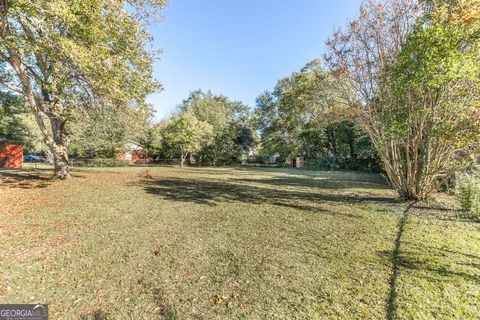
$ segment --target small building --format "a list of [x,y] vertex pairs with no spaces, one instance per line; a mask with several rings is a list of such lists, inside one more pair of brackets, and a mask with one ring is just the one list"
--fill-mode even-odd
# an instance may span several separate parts
[[290,166],[294,168],[298,168],[300,169],[305,168],[306,163],[304,155],[297,155],[297,156],[292,158],[290,161]]
[[133,143],[129,143],[124,146],[124,151],[118,154],[117,157],[118,159],[128,161],[129,164],[147,164],[151,162],[152,160],[149,156],[148,158],[147,150],[143,147]]
[[0,168],[13,169],[21,169],[23,166],[23,147],[21,144],[5,141],[0,141]]

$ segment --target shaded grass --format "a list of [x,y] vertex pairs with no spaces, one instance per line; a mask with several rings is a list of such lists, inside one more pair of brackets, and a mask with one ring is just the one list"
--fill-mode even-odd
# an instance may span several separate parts
[[[0,201],[12,201],[12,208],[2,207],[0,227],[0,303],[28,302],[49,302],[52,318],[91,319],[266,319],[319,319],[452,318],[475,318],[479,313],[480,290],[478,280],[480,260],[479,225],[453,210],[422,204],[413,205],[400,233],[399,228],[407,204],[398,201],[379,176],[369,174],[316,172],[281,169],[209,168],[151,168],[148,175],[141,173],[145,169],[123,168],[119,169],[84,169],[74,172],[83,178],[49,184],[42,188],[24,188],[1,185]],[[18,175],[44,175],[36,170]]]

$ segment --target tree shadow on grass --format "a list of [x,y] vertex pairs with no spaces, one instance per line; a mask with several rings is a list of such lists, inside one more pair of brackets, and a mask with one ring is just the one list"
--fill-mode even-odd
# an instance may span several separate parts
[[[53,182],[51,174],[44,172],[45,171],[51,172],[51,170],[34,171],[16,170],[0,170],[0,187],[5,186],[11,188],[30,189],[41,188],[45,188],[52,184]],[[71,175],[75,178],[84,178],[83,176],[77,175]]]
[[429,219],[433,221],[437,221],[452,222],[461,223],[476,224],[480,223],[480,221],[474,214],[462,211],[461,209],[445,208],[446,207],[434,206],[416,205],[412,208],[417,212],[417,216],[421,216],[424,219]]
[[309,177],[284,176],[280,177],[265,179],[253,179],[247,178],[239,179],[238,181],[249,183],[255,183],[273,186],[278,186],[305,187],[324,190],[353,189],[355,188],[384,190],[387,189],[391,189],[388,185],[377,180],[366,181],[354,180],[356,181],[317,177]]
[[454,257],[456,261],[465,260],[476,260],[480,265],[480,255],[470,254],[472,253],[463,252],[459,250],[453,250],[448,248],[438,247],[426,244],[419,245],[407,243],[405,244],[410,248],[408,249],[414,250],[417,252],[428,252],[429,255],[434,256],[439,258]]
[[[390,288],[387,305],[387,319],[395,319],[397,304],[397,285],[400,269],[407,270],[411,270],[427,272],[429,275],[422,276],[432,282],[447,281],[452,277],[458,277],[463,279],[476,285],[480,285],[480,274],[477,272],[480,266],[480,257],[472,254],[445,248],[439,248],[425,244],[420,246],[402,242],[403,235],[410,215],[414,214],[411,210],[419,210],[421,215],[431,210],[438,214],[444,212],[450,213],[452,217],[448,220],[455,222],[459,221],[464,222],[464,217],[458,215],[456,210],[450,210],[447,208],[432,208],[420,205],[413,201],[405,210],[399,222],[397,234],[392,252],[379,252],[380,256],[387,257],[392,268],[390,280]],[[436,261],[443,259],[447,261],[456,261],[457,266],[463,266],[468,268],[470,272],[466,272],[464,267],[459,270],[455,270],[451,265],[444,267],[434,263],[430,262],[431,256],[437,257]],[[469,260],[475,260],[475,262],[461,262],[461,258]],[[411,250],[399,250],[406,245]],[[426,256],[428,260],[423,260],[416,258]],[[435,215],[431,217],[421,216],[426,219],[432,219]],[[441,221],[446,219],[439,218]]]
[[[318,206],[327,203],[346,204],[369,203],[397,204],[402,202],[394,197],[370,196],[359,196],[347,194],[342,194],[339,189],[331,189],[332,193],[308,192],[281,189],[281,184],[277,185],[278,188],[266,188],[239,183],[235,180],[228,182],[212,180],[205,180],[170,178],[168,179],[150,179],[142,182],[145,191],[150,194],[156,195],[168,200],[174,201],[195,203],[205,205],[214,206],[219,203],[238,202],[252,204],[268,204],[280,206],[298,210],[349,217],[359,218],[359,215],[342,212],[331,212]],[[252,182],[257,182],[257,180],[252,180]]]
[[5,171],[1,170],[0,173],[0,186],[7,186],[11,188],[20,188],[24,189],[39,188],[46,188],[51,182],[50,177],[45,174],[34,173],[21,171]]
[[[405,269],[421,271],[426,271],[434,275],[438,282],[439,278],[459,277],[469,282],[472,282],[479,286],[480,283],[480,275],[478,274],[466,272],[464,270],[460,271],[456,271],[446,267],[440,266],[432,265],[427,262],[412,258],[411,256],[415,256],[416,253],[408,253],[407,251],[399,262],[399,266]],[[478,269],[479,264],[470,264],[459,262],[455,264],[465,266],[469,269]]]
[[397,284],[399,271],[401,263],[400,250],[401,243],[407,222],[408,217],[411,209],[415,203],[411,203],[405,209],[402,216],[399,221],[397,234],[395,239],[394,248],[390,255],[390,262],[392,266],[392,271],[389,283],[390,287],[388,298],[387,307],[386,314],[387,312],[387,319],[391,320],[395,319],[397,293]]

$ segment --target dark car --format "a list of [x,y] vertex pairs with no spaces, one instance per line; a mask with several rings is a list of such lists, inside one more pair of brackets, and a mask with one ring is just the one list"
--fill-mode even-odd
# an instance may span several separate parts
[[27,162],[35,162],[33,163],[39,162],[43,162],[46,160],[42,157],[41,157],[33,155],[25,155],[24,157],[24,161]]

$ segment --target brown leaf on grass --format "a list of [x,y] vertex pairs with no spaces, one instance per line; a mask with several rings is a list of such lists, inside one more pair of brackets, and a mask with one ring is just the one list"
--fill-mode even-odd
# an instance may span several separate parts
[[151,170],[146,170],[142,171],[140,175],[141,175],[142,178],[147,179],[153,179],[153,177],[150,171]]
[[219,304],[223,302],[224,300],[228,298],[228,297],[216,294],[215,296],[214,294],[213,300],[212,298],[214,304]]

